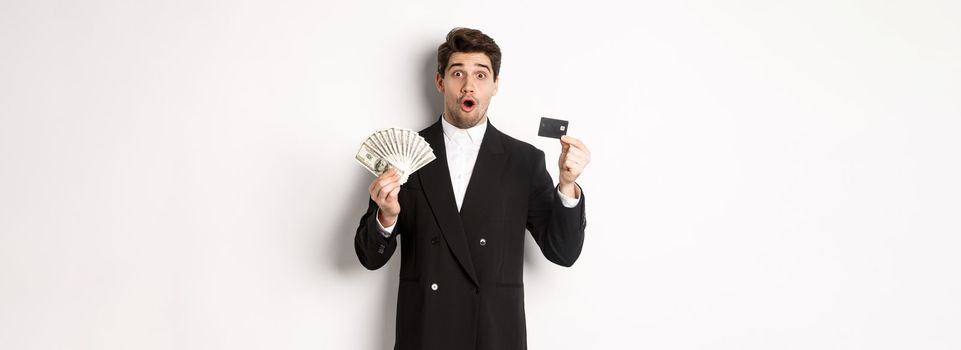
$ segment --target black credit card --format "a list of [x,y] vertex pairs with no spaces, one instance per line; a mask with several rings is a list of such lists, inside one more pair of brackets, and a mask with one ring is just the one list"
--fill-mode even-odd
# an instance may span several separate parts
[[567,135],[568,121],[549,118],[542,117],[540,121],[540,125],[538,133],[538,136],[554,138],[560,139],[562,135]]

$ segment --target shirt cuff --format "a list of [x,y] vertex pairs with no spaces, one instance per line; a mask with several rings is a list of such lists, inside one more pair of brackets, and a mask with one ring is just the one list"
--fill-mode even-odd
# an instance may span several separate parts
[[[567,208],[574,208],[579,204],[580,198],[572,198],[562,193],[558,187],[557,192],[563,205]],[[576,194],[579,195],[581,191],[580,186],[575,183],[576,189]]]
[[381,235],[386,238],[389,238],[392,233],[393,230],[396,225],[396,222],[392,225],[388,227],[384,227],[380,221],[379,220],[379,207],[375,212],[375,222],[376,220],[378,230]]

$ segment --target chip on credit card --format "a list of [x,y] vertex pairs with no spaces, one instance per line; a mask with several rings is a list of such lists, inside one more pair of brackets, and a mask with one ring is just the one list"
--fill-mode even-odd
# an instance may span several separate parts
[[550,118],[542,117],[540,121],[540,125],[538,133],[538,136],[554,138],[560,139],[562,136],[567,134],[567,131],[569,122],[565,120],[554,119]]

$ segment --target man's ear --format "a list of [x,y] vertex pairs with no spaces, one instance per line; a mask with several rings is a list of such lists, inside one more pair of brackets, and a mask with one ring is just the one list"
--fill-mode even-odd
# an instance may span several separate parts
[[502,78],[498,77],[494,80],[494,87],[491,96],[495,96],[497,94],[499,82],[501,79]]
[[435,74],[435,86],[439,92],[443,94],[444,92],[443,82],[443,78],[439,72]]

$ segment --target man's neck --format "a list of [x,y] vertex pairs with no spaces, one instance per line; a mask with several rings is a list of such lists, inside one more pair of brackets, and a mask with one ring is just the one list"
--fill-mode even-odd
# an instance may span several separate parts
[[448,141],[458,139],[458,135],[463,136],[465,135],[469,138],[470,142],[479,144],[483,140],[488,124],[486,117],[479,123],[471,128],[465,129],[460,128],[449,122],[446,117],[443,117],[441,122],[444,135]]

